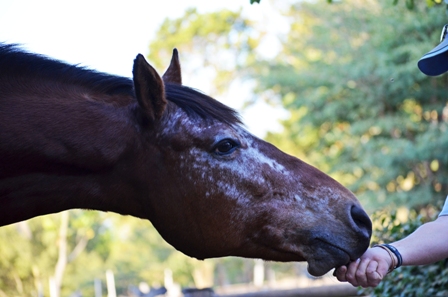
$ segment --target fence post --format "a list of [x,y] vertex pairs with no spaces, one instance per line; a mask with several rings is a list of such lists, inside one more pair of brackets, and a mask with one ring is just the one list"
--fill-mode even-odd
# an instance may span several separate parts
[[106,273],[106,277],[108,297],[116,297],[116,291],[114,277],[112,270],[107,270]]
[[255,287],[262,287],[264,282],[264,264],[263,260],[259,259],[255,259],[254,261],[255,261],[253,276],[253,282]]

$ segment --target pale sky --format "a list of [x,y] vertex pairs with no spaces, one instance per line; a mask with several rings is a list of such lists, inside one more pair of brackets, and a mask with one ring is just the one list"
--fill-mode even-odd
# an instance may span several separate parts
[[[0,0],[0,42],[21,44],[24,49],[74,64],[79,64],[100,71],[130,77],[134,58],[138,53],[147,54],[150,42],[164,18],[179,18],[188,7],[196,7],[201,12],[214,11],[224,8],[235,10],[242,9],[250,18],[267,22],[266,17],[276,26],[270,26],[274,36],[276,31],[284,31],[285,24],[273,19],[273,8],[269,0],[264,0],[259,4],[250,5],[249,0],[128,0],[124,1],[106,0],[80,0],[74,1],[52,0]],[[245,96],[251,95],[245,91],[228,94],[233,99],[215,98],[240,111],[249,131],[261,137],[268,131],[280,130],[278,119],[287,115],[284,111],[260,103],[250,109],[244,111],[240,109],[245,98],[238,98],[238,94]],[[276,54],[275,42],[271,42],[273,48],[266,48],[266,54]],[[189,85],[200,90],[201,86]],[[162,74],[165,69],[157,69]]]

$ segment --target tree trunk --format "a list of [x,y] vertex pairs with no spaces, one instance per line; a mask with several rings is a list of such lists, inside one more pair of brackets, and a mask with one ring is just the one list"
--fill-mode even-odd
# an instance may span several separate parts
[[58,256],[58,260],[55,268],[55,272],[53,277],[51,278],[50,283],[52,287],[50,290],[51,294],[50,293],[51,297],[60,297],[61,286],[64,272],[67,264],[67,234],[69,219],[69,211],[65,211],[61,213],[61,222],[59,232],[59,236],[57,244],[59,249]]

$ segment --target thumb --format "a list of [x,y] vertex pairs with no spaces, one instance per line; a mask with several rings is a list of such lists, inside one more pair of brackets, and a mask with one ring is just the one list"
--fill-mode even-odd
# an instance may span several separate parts
[[386,262],[388,261],[379,261],[378,264],[378,266],[376,270],[377,272],[381,277],[386,275],[388,273],[389,269],[389,263]]

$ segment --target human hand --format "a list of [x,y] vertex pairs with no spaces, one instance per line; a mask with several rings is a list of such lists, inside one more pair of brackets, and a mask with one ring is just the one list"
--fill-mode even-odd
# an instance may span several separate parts
[[371,287],[376,287],[387,273],[392,264],[392,260],[389,254],[381,248],[375,247],[377,248],[369,248],[360,258],[353,262],[349,263],[348,267],[346,266],[342,266],[336,269],[334,274],[340,282],[348,282],[354,286]]

